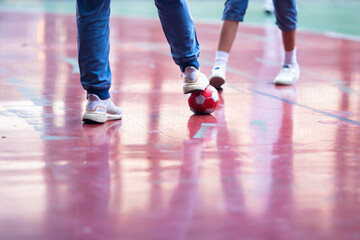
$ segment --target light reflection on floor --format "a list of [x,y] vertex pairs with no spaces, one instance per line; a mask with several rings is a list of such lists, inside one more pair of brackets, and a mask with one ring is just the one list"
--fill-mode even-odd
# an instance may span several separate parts
[[[294,87],[276,87],[271,83],[281,60],[279,35],[276,28],[241,27],[230,61],[227,85],[221,93],[221,106],[211,116],[193,116],[187,105],[178,68],[173,63],[158,21],[114,18],[111,23],[111,60],[113,72],[112,99],[124,110],[124,120],[100,125],[83,125],[81,119],[85,98],[76,69],[76,36],[75,19],[69,15],[18,13],[1,12],[0,27],[10,31],[0,33],[0,200],[0,239],[270,239],[359,239],[359,183],[360,67],[360,42],[346,40],[307,33],[298,34],[298,52],[302,70],[301,79]],[[199,39],[202,47],[201,70],[209,74],[213,59],[219,25],[197,24]]]

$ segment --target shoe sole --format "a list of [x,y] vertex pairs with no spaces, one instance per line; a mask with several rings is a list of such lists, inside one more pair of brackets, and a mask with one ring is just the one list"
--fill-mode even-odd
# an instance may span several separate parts
[[84,123],[104,123],[107,121],[118,120],[122,119],[122,115],[121,114],[119,115],[108,114],[104,115],[105,114],[89,113],[85,113],[82,119]]
[[204,85],[194,84],[188,83],[183,86],[183,93],[186,94],[198,91],[204,91],[205,89],[208,85]]
[[222,89],[222,87],[221,87],[225,82],[224,78],[216,76],[212,77],[210,79],[210,85],[211,85],[218,90]]

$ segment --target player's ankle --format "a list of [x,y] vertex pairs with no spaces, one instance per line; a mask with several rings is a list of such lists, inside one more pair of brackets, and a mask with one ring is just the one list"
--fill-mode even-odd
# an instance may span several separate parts
[[215,56],[215,64],[216,66],[220,66],[227,65],[228,60],[229,56],[229,53],[224,51],[216,51]]
[[297,64],[297,58],[296,51],[296,47],[291,51],[285,51],[284,61],[284,65],[293,65]]
[[186,67],[183,73],[185,77],[186,76],[187,77],[189,81],[195,81],[197,75],[199,71],[199,70],[192,66],[187,66],[189,67]]
[[200,65],[197,59],[194,59],[194,60],[187,62],[180,63],[179,66],[181,70],[182,73],[184,73],[186,68],[188,67],[192,67],[191,66],[197,69],[199,69]]
[[109,89],[90,89],[88,90],[87,91],[87,97],[90,94],[94,94],[100,98],[101,100],[105,100],[110,98],[110,96]]

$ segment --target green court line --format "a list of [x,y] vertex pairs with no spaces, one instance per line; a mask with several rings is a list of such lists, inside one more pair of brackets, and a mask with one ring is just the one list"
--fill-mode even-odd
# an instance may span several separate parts
[[[351,36],[360,37],[360,0],[298,0],[298,8],[299,12],[298,21],[299,29],[325,33],[330,32],[329,36],[334,36],[330,33],[338,33],[337,37]],[[16,11],[35,12],[75,14],[75,0],[0,0],[0,10],[5,11]],[[121,16],[144,17],[157,18],[157,12],[153,0],[112,0],[112,16]],[[224,0],[189,0],[191,11],[195,21],[202,21],[221,22]],[[245,19],[245,24],[257,24],[261,25],[270,24],[274,25],[275,21],[274,16],[269,16],[263,13],[262,8],[262,0],[250,0]],[[206,11],[204,11],[204,5],[206,5]]]
[[192,137],[194,138],[198,138],[200,139],[205,137],[211,133],[212,128],[217,126],[217,124],[209,123],[202,123],[200,128],[197,133]]

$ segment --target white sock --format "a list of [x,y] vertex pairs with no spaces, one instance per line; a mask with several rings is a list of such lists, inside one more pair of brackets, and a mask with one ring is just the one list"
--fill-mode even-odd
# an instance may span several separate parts
[[215,58],[215,60],[214,69],[218,67],[224,67],[226,68],[229,56],[229,53],[222,51],[216,51]]
[[195,81],[196,77],[197,74],[199,70],[198,71],[195,67],[191,66],[188,66],[190,67],[186,67],[184,73],[184,75],[188,77],[189,81]]
[[297,64],[296,48],[296,47],[291,51],[285,51],[285,53],[284,64]]

